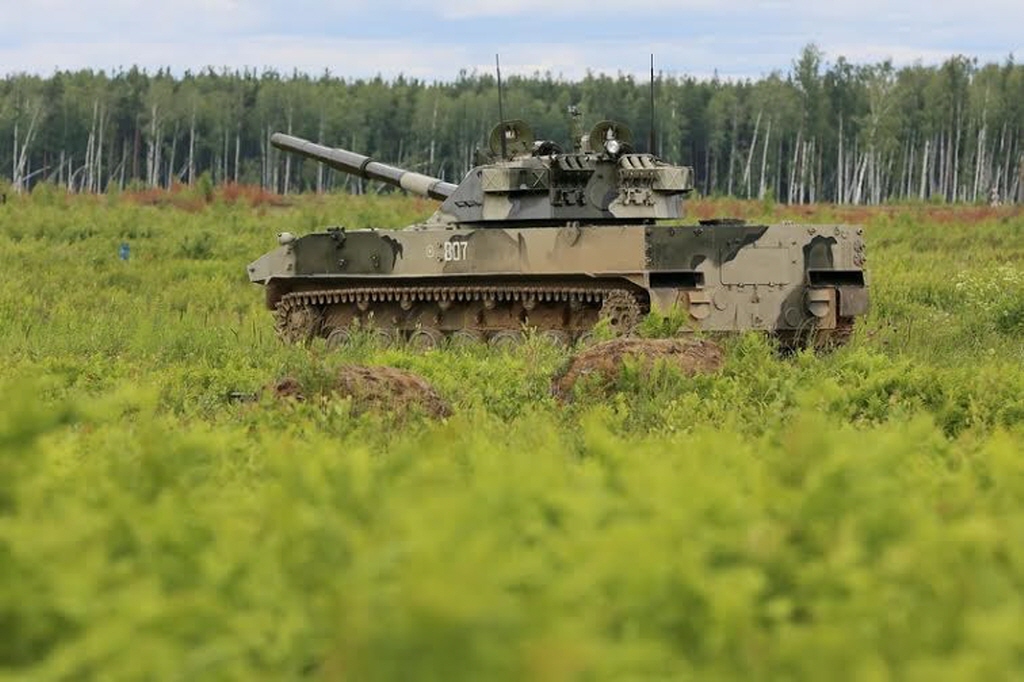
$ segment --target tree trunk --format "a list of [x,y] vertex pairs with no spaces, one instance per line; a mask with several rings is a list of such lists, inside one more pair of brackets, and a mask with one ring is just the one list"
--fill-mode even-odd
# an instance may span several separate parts
[[809,197],[808,186],[808,159],[811,142],[805,139],[801,145],[798,178],[799,196],[797,200],[797,204],[802,204],[807,203]]
[[125,186],[125,175],[127,164],[126,162],[127,158],[127,140],[124,140],[122,147],[122,158],[120,168],[119,189],[123,191]]
[[978,132],[976,155],[972,193],[972,202],[977,202],[983,179],[983,166],[985,162],[986,127],[983,123]]
[[172,136],[172,140],[168,169],[167,188],[171,189],[176,176],[175,172],[174,163],[176,156],[176,151],[179,129],[179,124],[176,120]]
[[745,189],[747,198],[751,198],[751,167],[753,155],[758,142],[759,125],[763,111],[759,111],[756,119],[754,132],[750,148],[748,153],[743,175],[743,182]]
[[[937,150],[938,158],[938,193],[945,199],[948,195],[948,185],[947,181],[948,173],[948,144],[946,131],[941,131],[939,137]],[[932,195],[937,194],[933,190]]]
[[1016,186],[1014,194],[1016,198],[1016,202],[1020,203],[1024,202],[1024,154],[1022,154],[1019,161],[1018,174],[1016,182]]
[[794,146],[792,162],[790,168],[790,175],[787,200],[787,204],[792,205],[796,200],[797,184],[798,182],[797,173],[799,162],[799,156],[802,144],[802,127],[798,132]]
[[836,203],[843,204],[844,174],[843,141],[844,131],[844,124],[842,111],[839,115],[838,132],[838,152],[837,156],[836,191]]
[[20,144],[20,150],[18,146],[18,131],[16,122],[15,129],[15,152],[14,156],[16,160],[12,183],[17,193],[27,189],[26,169],[29,161],[29,151],[36,135],[36,128],[42,107],[41,102],[37,102],[32,111],[28,130]]
[[959,178],[960,147],[962,124],[962,111],[958,105],[957,109],[955,139],[953,152],[952,189],[952,201],[957,201],[960,193]]
[[762,151],[762,155],[759,188],[758,196],[759,200],[763,200],[766,192],[766,168],[768,152],[772,127],[772,120],[770,116],[767,125],[766,133]]
[[[320,163],[316,163],[316,193],[319,195],[323,193],[324,189],[324,164]],[[323,145],[325,117],[323,111],[321,111],[318,129],[318,143]]]
[[905,199],[910,196],[910,180],[913,173],[913,158],[916,151],[915,144],[915,140],[911,137],[906,144],[906,151],[903,155],[903,164],[900,170],[900,184],[899,189],[900,199]]
[[190,124],[189,138],[188,165],[187,177],[189,187],[193,186],[195,179],[195,143],[196,121],[196,109],[194,104],[193,106]]
[[94,191],[94,184],[93,180],[94,172],[94,165],[93,160],[96,136],[96,121],[98,113],[98,101],[94,100],[94,104],[89,135],[88,133],[85,155],[85,180],[83,190],[90,193]]
[[[285,154],[284,184],[283,193],[287,195],[290,189],[291,173],[291,164],[292,154]],[[287,131],[289,135],[292,135],[292,111],[290,106],[287,111]]]
[[735,105],[733,109],[732,132],[730,142],[730,146],[728,168],[727,191],[727,195],[733,196],[734,171],[734,167],[736,155],[736,143],[738,132],[738,116]]
[[96,168],[95,175],[97,179],[97,192],[105,192],[107,183],[103,178],[103,158],[106,121],[108,113],[104,105],[101,104],[100,109],[96,163]]
[[239,180],[240,152],[240,124],[239,122],[236,128],[234,164],[234,174],[233,179],[235,184],[238,184]]
[[217,181],[225,185],[229,179],[228,162],[230,151],[229,142],[229,138],[226,126],[223,131],[223,148],[218,169],[218,174]]
[[781,202],[782,198],[781,190],[782,182],[783,150],[784,146],[783,135],[777,135],[778,141],[775,168],[775,185],[774,194],[775,200]]
[[266,139],[270,134],[260,131],[259,137],[260,151],[261,176],[260,183],[261,188],[265,190],[269,189],[269,168],[268,153]]
[[275,193],[280,193],[281,189],[280,184],[280,165],[275,150],[270,143],[270,139],[273,133],[271,126],[268,125],[267,130],[266,142],[267,146],[267,157],[270,170],[271,191]]
[[436,133],[438,109],[438,104],[439,96],[435,95],[431,124],[429,148],[428,174],[435,174]]
[[921,166],[919,189],[919,198],[922,202],[926,199],[926,182],[928,175],[928,166],[931,140],[926,138],[924,148],[922,153]]
[[1011,199],[1009,191],[1011,182],[1010,177],[1010,167],[1012,155],[1011,150],[1012,144],[1007,145],[1007,125],[1004,121],[1000,141],[1000,148],[999,155],[1002,160],[1001,175],[1001,183],[997,183],[1001,197],[1005,199]]
[[858,167],[856,174],[854,189],[854,194],[852,203],[859,205],[862,202],[864,178],[868,165],[869,153],[863,154],[858,163]]
[[155,186],[156,168],[156,146],[157,108],[154,104],[151,110],[150,133],[148,144],[146,181],[149,186]]
[[136,116],[133,139],[132,169],[131,173],[131,177],[133,180],[138,177],[138,172],[139,158],[141,143],[141,131],[139,125],[139,117]]

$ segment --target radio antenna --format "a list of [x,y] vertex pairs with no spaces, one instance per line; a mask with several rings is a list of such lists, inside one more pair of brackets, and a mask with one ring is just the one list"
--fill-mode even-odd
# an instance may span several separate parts
[[654,61],[653,52],[650,56],[650,122],[649,145],[649,154],[655,154],[655,84]]
[[498,95],[499,117],[501,128],[501,150],[503,159],[507,158],[506,137],[505,120],[503,110],[503,101],[501,76],[499,55],[496,54],[495,59],[496,63],[497,83]]

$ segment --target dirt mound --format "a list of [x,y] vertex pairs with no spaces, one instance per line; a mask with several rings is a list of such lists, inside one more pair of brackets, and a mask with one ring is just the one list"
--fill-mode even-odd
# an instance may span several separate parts
[[[426,380],[412,372],[390,367],[378,366],[372,367],[348,365],[341,368],[329,385],[315,392],[323,396],[331,394],[351,398],[354,412],[359,413],[374,409],[400,413],[417,408],[433,418],[443,418],[451,415],[451,407]],[[272,386],[275,397],[302,400],[311,397],[298,380],[292,377],[285,377]]]
[[721,348],[712,342],[698,339],[653,339],[617,338],[585,349],[575,355],[564,370],[553,379],[552,393],[561,400],[571,399],[575,385],[583,378],[596,377],[597,386],[607,389],[612,387],[620,376],[626,357],[633,358],[639,361],[642,372],[648,372],[660,361],[681,371],[688,376],[700,373],[711,373],[721,368],[724,358]]

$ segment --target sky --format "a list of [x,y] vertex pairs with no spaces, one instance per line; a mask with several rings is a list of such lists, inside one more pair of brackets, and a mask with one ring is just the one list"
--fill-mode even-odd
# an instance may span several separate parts
[[830,63],[840,55],[857,64],[892,59],[895,64],[936,64],[957,53],[1001,63],[1012,54],[1024,60],[1024,0],[617,0],[299,0],[0,0],[0,75],[25,72],[47,75],[58,69],[170,68],[175,73],[212,67],[272,69],[351,77],[398,76],[447,81],[455,79],[460,71],[493,73],[495,53],[500,53],[503,74],[549,72],[555,77],[574,80],[590,72],[645,74],[653,52],[657,70],[667,75],[739,79],[760,77],[776,70],[787,72],[805,45],[815,42]]

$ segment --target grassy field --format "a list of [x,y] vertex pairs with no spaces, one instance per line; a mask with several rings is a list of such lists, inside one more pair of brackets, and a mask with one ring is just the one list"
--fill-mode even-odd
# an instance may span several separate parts
[[[664,369],[647,378],[627,371],[610,395],[592,392],[563,407],[550,396],[550,379],[568,353],[533,340],[511,354],[480,348],[412,353],[360,343],[338,352],[278,344],[259,288],[247,283],[244,265],[273,246],[276,231],[304,232],[327,224],[398,226],[429,213],[430,203],[394,197],[275,198],[239,191],[207,199],[184,193],[72,198],[45,189],[0,207],[0,680],[87,680],[1009,680],[1024,677],[1024,264],[1024,214],[1015,210],[912,205],[865,211],[698,201],[693,212],[776,220],[862,222],[867,229],[874,308],[848,347],[828,355],[781,357],[755,334],[728,341],[723,371],[690,379]],[[232,391],[255,392],[285,374],[324,385],[340,363],[356,362],[408,368],[426,377],[453,406],[454,415],[439,422],[414,413],[356,413],[346,400],[230,402]],[[130,243],[131,260],[117,259],[121,242]]]

